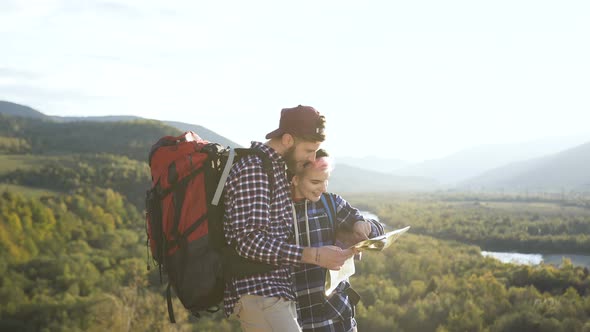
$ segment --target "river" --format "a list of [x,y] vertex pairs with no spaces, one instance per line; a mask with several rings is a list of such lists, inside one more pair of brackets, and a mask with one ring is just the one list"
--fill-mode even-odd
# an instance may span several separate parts
[[[482,251],[481,254],[487,257],[492,257],[506,263],[510,263],[532,265],[537,265],[542,263],[551,264],[557,266],[561,264],[563,256],[569,258],[574,266],[590,267],[590,255],[568,254],[537,254],[535,253],[529,254],[514,252],[502,252]],[[367,211],[361,211],[362,215],[368,218],[379,220],[379,216]]]
[[569,258],[574,266],[590,267],[590,255],[568,254],[528,254],[513,252],[501,252],[481,251],[482,255],[488,257],[492,257],[506,263],[510,263],[532,265],[536,265],[543,263],[559,266],[561,263],[563,257]]

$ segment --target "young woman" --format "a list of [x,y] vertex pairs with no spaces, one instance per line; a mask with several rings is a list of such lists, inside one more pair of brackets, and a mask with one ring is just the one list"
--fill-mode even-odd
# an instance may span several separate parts
[[[297,241],[301,246],[316,247],[336,244],[338,239],[340,244],[347,247],[362,240],[383,234],[383,227],[379,222],[365,219],[357,209],[353,207],[340,196],[332,193],[326,193],[329,178],[332,168],[332,161],[324,150],[317,150],[315,161],[307,163],[303,169],[293,176],[291,182],[292,186],[293,208]],[[327,270],[317,265],[303,264],[294,269],[294,280],[298,311],[298,319],[303,331],[312,331],[341,332],[356,331],[356,322],[354,318],[354,305],[358,300],[358,295],[351,289],[348,281],[342,281],[329,296],[325,296],[325,282]],[[335,214],[331,219],[328,217]]]

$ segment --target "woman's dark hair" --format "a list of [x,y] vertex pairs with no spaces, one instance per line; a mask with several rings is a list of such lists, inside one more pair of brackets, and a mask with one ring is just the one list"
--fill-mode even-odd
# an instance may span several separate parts
[[319,158],[325,157],[329,157],[329,155],[326,150],[322,149],[320,149],[316,151],[316,159]]
[[[318,149],[316,152],[316,159],[324,157],[329,157],[329,155],[326,150],[322,149]],[[290,183],[295,174],[292,170],[288,169],[287,170],[287,178]],[[304,167],[308,164],[307,163],[303,165],[305,166]]]

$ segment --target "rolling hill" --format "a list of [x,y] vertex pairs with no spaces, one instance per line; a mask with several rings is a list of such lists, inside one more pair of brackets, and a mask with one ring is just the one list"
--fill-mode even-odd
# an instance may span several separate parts
[[571,148],[590,140],[590,134],[586,135],[578,135],[567,137],[551,137],[523,143],[482,145],[463,150],[443,158],[425,161],[395,170],[393,174],[405,176],[417,176],[435,179],[444,185],[453,186],[473,178],[493,169],[514,163],[541,157]]
[[50,117],[32,108],[27,106],[5,101],[0,100],[0,114],[5,114],[5,115],[25,117],[29,118],[44,119],[49,119]]
[[[27,149],[23,153],[48,156],[57,155],[63,156],[81,154],[99,154],[122,155],[138,161],[145,162],[151,146],[158,138],[167,135],[177,135],[186,130],[193,130],[205,139],[227,146],[240,147],[237,143],[201,126],[178,122],[149,120],[131,116],[77,117],[49,117],[40,112],[24,107],[28,111],[21,114],[18,110],[6,115],[8,111],[0,103],[0,138],[21,140],[27,144]],[[400,191],[416,191],[429,190],[437,187],[437,182],[423,178],[398,176],[364,169],[339,163],[330,181],[330,190],[341,192]]]
[[[135,116],[92,116],[86,117],[74,116],[70,117],[54,116],[48,116],[30,107],[9,102],[4,101],[0,101],[0,114],[4,114],[12,116],[40,119],[61,123],[84,122],[122,122],[144,120],[150,120]],[[201,126],[187,123],[171,121],[159,121],[165,124],[181,131],[194,131],[202,138],[211,142],[215,142],[224,146],[241,147],[241,145],[213,131]],[[177,131],[171,131],[168,135],[175,135]]]
[[416,177],[406,177],[366,170],[361,168],[351,166],[344,164],[337,164],[331,175],[329,183],[329,191],[340,193],[379,192],[425,191],[434,190],[438,188],[438,183],[431,179]]
[[107,123],[86,121],[82,122],[57,122],[50,120],[8,116],[0,114],[0,138],[7,140],[21,139],[29,148],[24,152],[39,155],[98,154],[104,153],[123,156],[140,161],[147,161],[151,147],[160,137],[173,134],[178,135],[181,131],[154,120],[141,120],[126,122],[113,122]]
[[527,189],[537,191],[558,191],[563,190],[590,191],[590,142],[561,152],[508,165],[491,170],[462,183],[459,188],[477,187],[495,190],[499,189],[512,190],[520,190]]
[[[534,190],[590,190],[590,173],[587,169],[590,162],[590,143],[559,152],[565,146],[570,146],[581,137],[565,138],[532,142],[518,146],[505,144],[476,147],[462,151],[445,158],[402,167],[405,161],[379,158],[340,158],[330,181],[330,190],[337,192],[423,191],[453,187],[457,182],[456,189],[478,188],[516,190],[527,188]],[[26,106],[0,101],[0,153],[23,153],[39,155],[102,154],[122,155],[145,163],[152,144],[159,138],[166,135],[177,135],[186,130],[193,130],[205,139],[227,146],[240,147],[237,143],[202,126],[180,122],[148,120],[133,116],[69,117],[53,117]],[[555,152],[541,154],[547,150]]]
[[395,170],[411,165],[411,163],[400,159],[385,158],[377,156],[368,156],[364,157],[337,157],[337,164],[345,164],[354,167],[361,168],[367,170],[383,173],[391,174],[395,173]]

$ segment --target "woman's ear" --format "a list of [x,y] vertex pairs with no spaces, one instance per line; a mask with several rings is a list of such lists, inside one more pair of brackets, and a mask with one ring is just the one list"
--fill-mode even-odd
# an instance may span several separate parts
[[299,177],[296,175],[294,175],[291,180],[291,184],[294,186],[298,186],[299,182]]

